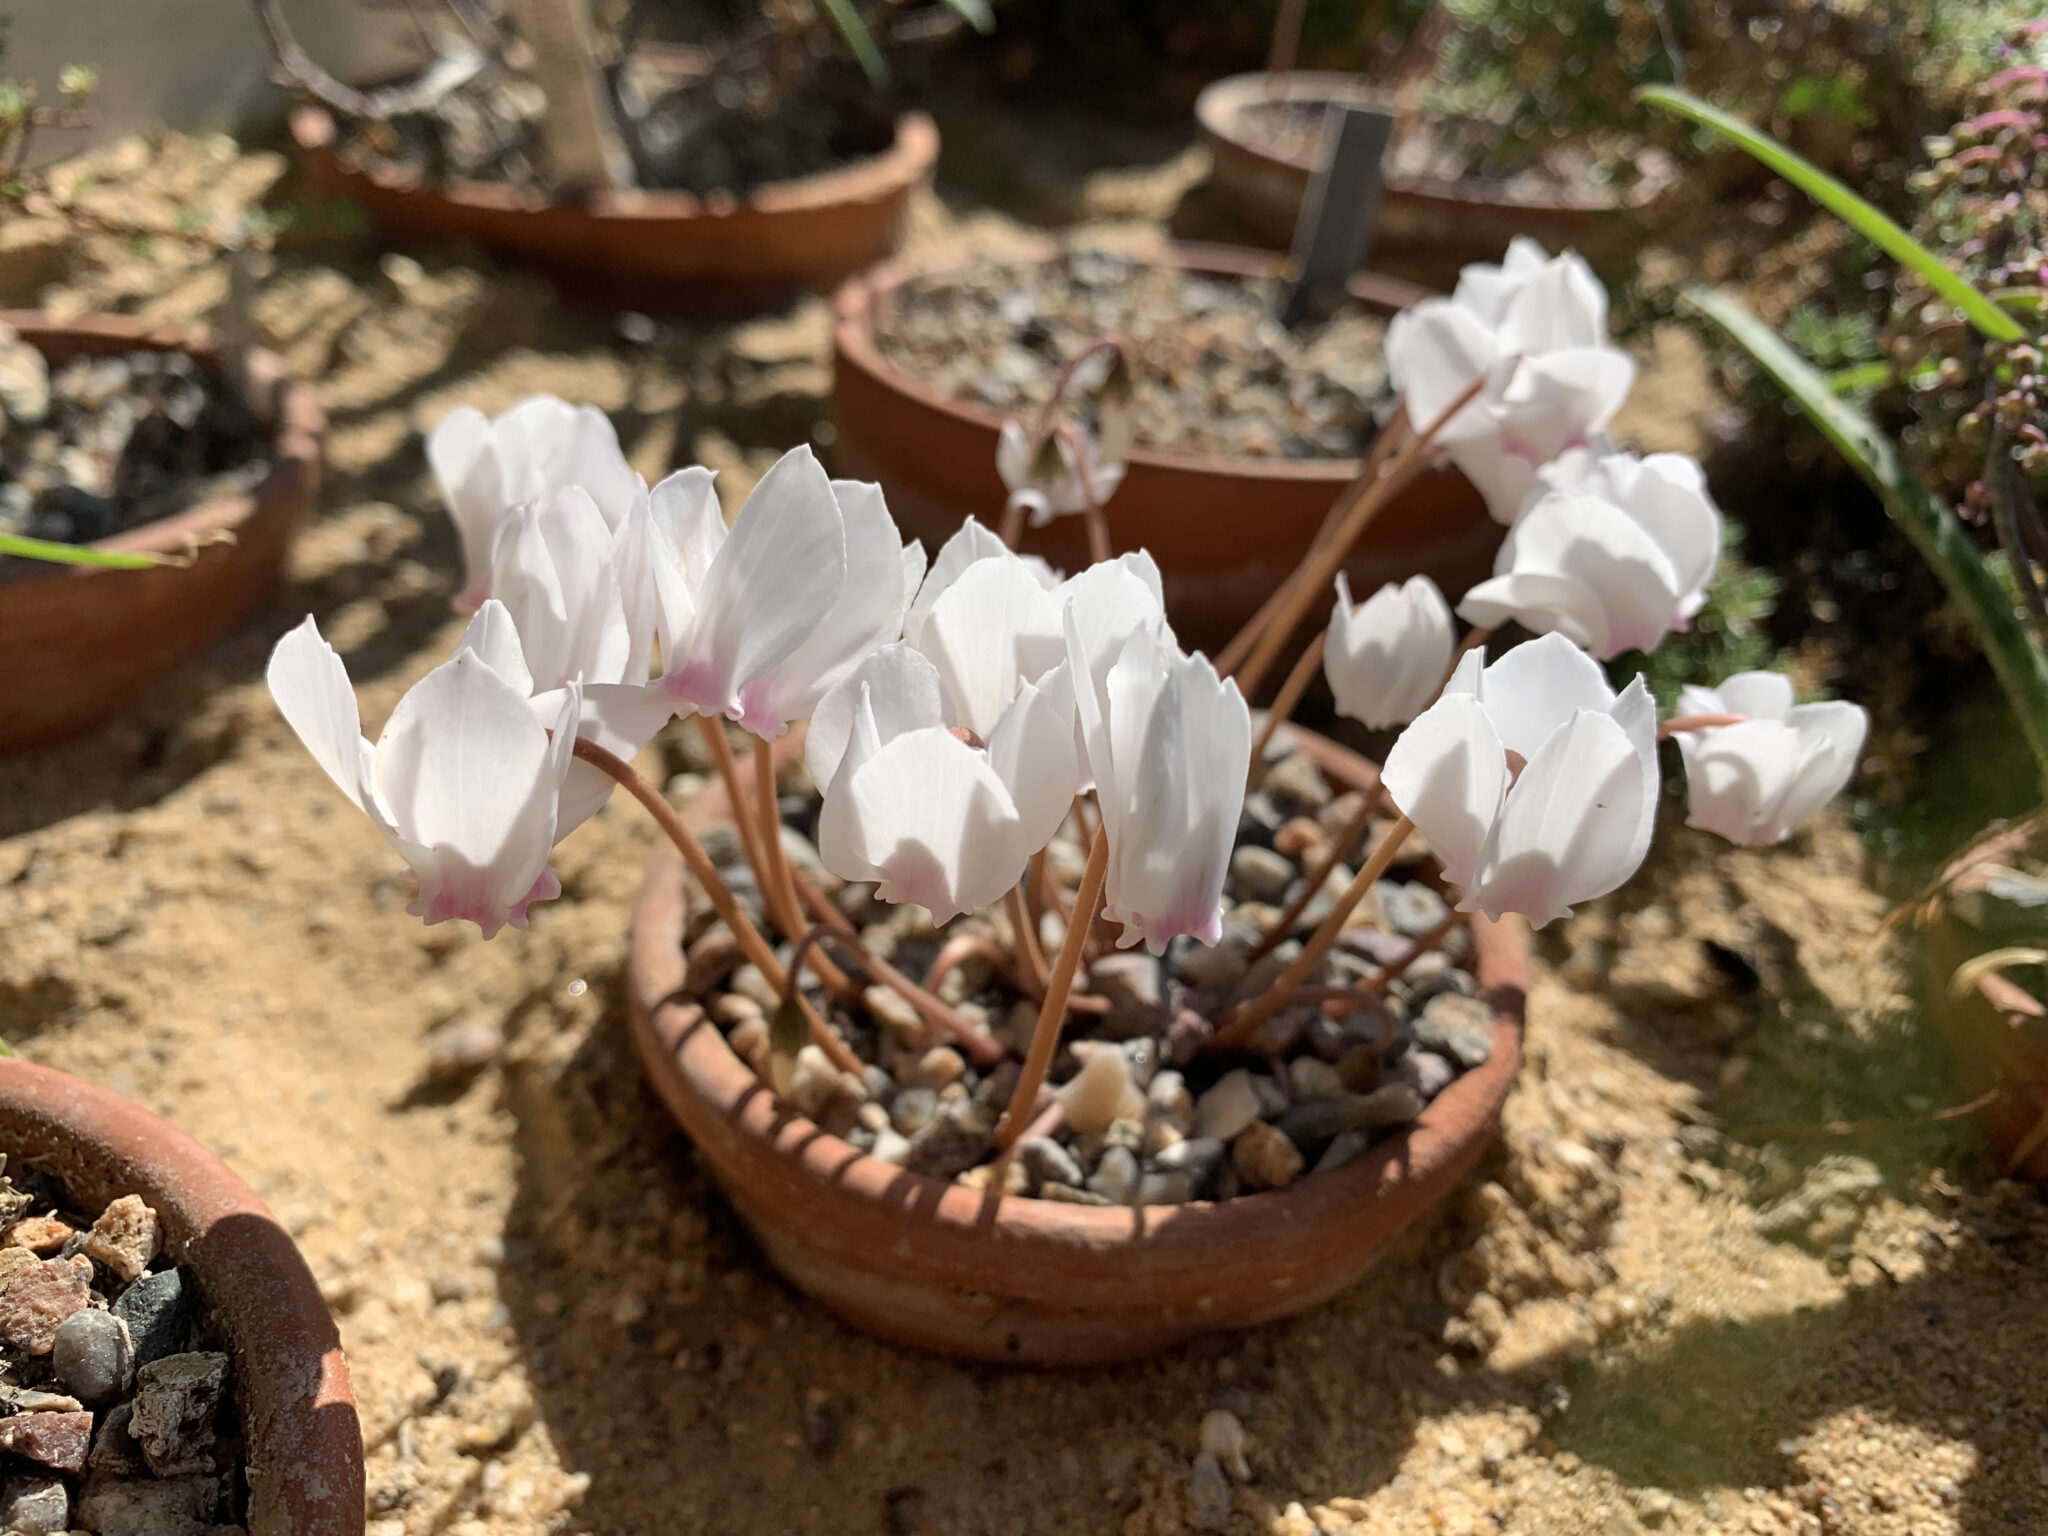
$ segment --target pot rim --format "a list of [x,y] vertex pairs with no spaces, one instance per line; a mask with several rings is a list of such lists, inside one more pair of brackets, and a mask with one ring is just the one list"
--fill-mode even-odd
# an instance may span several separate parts
[[927,178],[936,166],[940,139],[935,121],[924,112],[909,109],[895,115],[890,145],[877,153],[806,176],[758,185],[743,196],[708,200],[686,191],[627,189],[598,191],[582,201],[566,202],[499,184],[462,178],[436,183],[403,174],[381,159],[361,166],[344,162],[334,147],[339,128],[333,115],[318,105],[302,104],[292,109],[288,122],[294,142],[305,153],[324,156],[346,176],[361,178],[382,191],[494,214],[551,212],[580,214],[592,222],[646,223],[726,219],[738,214],[781,215],[814,212],[849,203],[877,202]]
[[[1210,83],[1198,94],[1195,107],[1196,124],[1204,134],[1256,158],[1312,176],[1317,166],[1310,154],[1282,154],[1245,136],[1240,126],[1242,109],[1263,100],[1316,101],[1394,110],[1396,92],[1357,75],[1339,71],[1282,71],[1278,75],[1256,72],[1228,76]],[[1611,189],[1578,182],[1562,183],[1554,193],[1539,194],[1518,190],[1511,183],[1490,178],[1450,180],[1439,177],[1390,175],[1384,180],[1387,190],[1451,202],[1488,205],[1527,212],[1621,213],[1638,211],[1657,200],[1677,178],[1678,165],[1661,152],[1647,151],[1636,155],[1638,178],[1628,189]]]
[[165,1120],[100,1086],[18,1057],[0,1060],[0,1133],[22,1165],[86,1169],[114,1194],[137,1193],[158,1212],[171,1256],[192,1269],[237,1361],[236,1401],[245,1436],[252,1536],[359,1536],[364,1527],[364,1450],[353,1390],[336,1325],[306,1262],[287,1232],[245,1182],[211,1152]]
[[[1197,1255],[1226,1246],[1251,1249],[1325,1221],[1354,1218],[1367,1203],[1388,1202],[1456,1167],[1491,1133],[1519,1069],[1529,955],[1520,920],[1495,923],[1475,915],[1470,921],[1481,996],[1494,1008],[1493,1051],[1486,1063],[1455,1078],[1407,1131],[1378,1144],[1344,1167],[1277,1190],[1176,1206],[1090,1207],[1021,1196],[995,1196],[883,1163],[800,1115],[780,1108],[705,1013],[684,996],[682,860],[664,843],[652,858],[636,903],[627,959],[631,1023],[636,1040],[664,1097],[675,1086],[708,1102],[746,1137],[797,1163],[801,1174],[886,1217],[912,1213],[954,1235],[1101,1251],[1110,1247]],[[1297,726],[1299,743],[1348,788],[1371,789],[1379,773],[1365,758]],[[700,821],[725,808],[721,787],[714,782],[689,809]],[[792,732],[776,750],[794,752]]]
[[[269,425],[270,467],[262,481],[245,490],[219,492],[180,511],[90,543],[89,548],[108,552],[179,553],[195,535],[241,528],[260,506],[286,495],[296,482],[317,471],[326,418],[311,388],[290,375],[279,356],[257,346],[247,353],[251,405]],[[0,327],[10,328],[25,342],[48,355],[49,346],[81,341],[80,353],[147,350],[186,353],[201,362],[218,368],[223,349],[206,328],[150,323],[122,315],[94,314],[61,321],[34,310],[0,310]],[[128,573],[102,568],[50,564],[45,568],[14,573],[3,584],[118,577]]]
[[[884,358],[872,337],[875,308],[913,277],[958,270],[975,262],[975,254],[955,252],[933,259],[893,257],[847,279],[833,295],[835,360],[924,409],[992,435],[1000,434],[1003,417],[981,408],[946,398]],[[1126,457],[1131,467],[1234,478],[1249,487],[1276,480],[1328,485],[1333,493],[1358,478],[1363,459],[1250,459],[1169,451],[1134,445]],[[1131,257],[1225,279],[1283,276],[1284,260],[1269,253],[1218,244],[1175,242],[1162,251]],[[1359,272],[1348,281],[1352,297],[1374,313],[1390,317],[1429,295],[1428,289],[1375,272]],[[1017,243],[997,259],[1020,261],[1047,261],[1061,248],[1058,241],[1034,239]]]

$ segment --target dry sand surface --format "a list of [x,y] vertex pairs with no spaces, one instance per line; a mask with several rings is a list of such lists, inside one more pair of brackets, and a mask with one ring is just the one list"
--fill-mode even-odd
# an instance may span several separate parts
[[[606,407],[643,472],[699,458],[739,489],[821,417],[829,337],[821,303],[741,326],[671,325],[630,346],[609,318],[564,313],[540,285],[462,259],[291,241],[260,279],[257,322],[319,391],[333,422],[325,504],[272,614],[76,745],[0,763],[0,1033],[26,1053],[155,1107],[225,1155],[295,1232],[337,1315],[363,1409],[373,1536],[675,1532],[1168,1533],[1194,1529],[1190,1470],[1203,1414],[1224,1407],[1244,1423],[1251,1467],[1221,1528],[1239,1532],[1787,1532],[1898,1536],[2047,1530],[2048,1226],[2032,1194],[1989,1181],[1954,1128],[1925,1121],[1947,1090],[1912,1010],[1910,969],[1875,945],[1882,910],[1847,825],[1830,819],[1783,851],[1734,852],[1674,829],[1650,872],[1539,942],[1526,1067],[1497,1146],[1459,1194],[1347,1295],[1303,1318],[1115,1370],[1031,1372],[964,1367],[880,1345],[833,1322],[769,1271],[648,1089],[623,1027],[622,936],[652,829],[622,797],[561,849],[565,897],[489,944],[465,926],[420,927],[391,854],[291,739],[259,679],[272,640],[309,609],[347,658],[371,729],[454,639],[455,540],[435,509],[416,435],[457,400],[495,408],[543,387]],[[0,298],[56,278],[58,303],[196,319],[228,292],[222,263],[178,242],[40,235],[0,231]],[[216,141],[106,151],[97,196],[230,211],[270,192],[281,163]],[[1123,240],[1152,239],[1193,173],[1168,143],[1138,170],[1072,178],[1059,211]],[[914,239],[994,238],[1017,226],[957,190],[919,205]],[[680,736],[650,749],[667,773],[691,767]],[[1863,1135],[1825,1135],[1821,1120],[1883,1117]]]

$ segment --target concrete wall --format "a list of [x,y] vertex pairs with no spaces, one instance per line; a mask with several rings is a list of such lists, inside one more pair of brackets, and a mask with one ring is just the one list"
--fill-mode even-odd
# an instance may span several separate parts
[[[282,105],[284,94],[267,82],[270,57],[249,0],[0,0],[0,14],[9,15],[6,55],[0,73],[41,82],[44,100],[52,99],[57,70],[72,62],[94,65],[102,76],[93,128],[78,131],[47,131],[40,136],[37,160],[48,160],[126,133],[166,126],[182,129],[227,127]],[[404,71],[421,57],[418,34],[401,0],[284,0],[284,10],[303,46],[330,71],[343,79],[367,79]]]

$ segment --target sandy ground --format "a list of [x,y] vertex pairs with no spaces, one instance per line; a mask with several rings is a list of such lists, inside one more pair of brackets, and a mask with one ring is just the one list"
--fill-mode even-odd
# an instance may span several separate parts
[[[331,412],[331,484],[275,611],[78,744],[0,763],[0,1029],[23,1052],[149,1104],[221,1151],[294,1230],[337,1313],[362,1406],[374,1536],[677,1532],[1168,1533],[1193,1529],[1190,1470],[1204,1412],[1226,1407],[1244,1422],[1251,1466],[1224,1527],[1235,1532],[1785,1532],[1907,1536],[2048,1529],[2048,1426],[2037,1377],[2048,1343],[2048,1225],[2031,1194],[1989,1182],[1958,1130],[1926,1120],[1949,1090],[1908,995],[1912,971],[1876,945],[1881,912],[1852,833],[1831,819],[1785,850],[1737,853],[1676,830],[1649,872],[1539,942],[1526,1067],[1497,1147],[1459,1195],[1350,1293],[1306,1317],[1117,1370],[1029,1372],[963,1367],[879,1345],[836,1324],[768,1270],[647,1088],[624,1031],[620,968],[627,912],[652,831],[617,800],[560,851],[566,896],[495,941],[410,920],[396,863],[289,736],[259,681],[270,643],[308,609],[348,659],[371,727],[454,640],[455,545],[427,486],[416,434],[458,399],[493,408],[543,387],[608,408],[644,473],[696,457],[740,488],[821,418],[828,334],[821,303],[741,326],[664,325],[649,345],[627,345],[610,319],[563,312],[540,285],[462,259],[290,241],[262,278],[255,317]],[[1030,163],[983,121],[983,155],[916,215],[913,239],[999,238],[1025,218],[1090,221],[1117,239],[1153,239],[1199,171],[1168,137],[1104,135]],[[54,303],[188,319],[212,313],[228,291],[221,263],[177,242],[43,237],[0,232],[0,300],[57,277]],[[280,164],[209,140],[108,152],[97,196],[230,210],[269,192]],[[467,1080],[432,1073],[433,1032],[479,1019],[504,1031],[503,1051]],[[1662,337],[1653,401],[1684,401],[1692,350]],[[1684,444],[1699,422],[1670,414],[1637,422],[1653,441]],[[689,765],[680,738],[651,749],[660,770]]]

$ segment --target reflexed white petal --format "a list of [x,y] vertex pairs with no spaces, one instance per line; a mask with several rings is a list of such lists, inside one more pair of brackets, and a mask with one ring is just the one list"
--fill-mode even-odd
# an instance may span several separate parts
[[879,871],[860,854],[853,839],[857,829],[851,787],[856,776],[881,748],[882,736],[876,720],[871,685],[856,676],[844,685],[851,690],[851,712],[837,767],[829,779],[815,778],[823,790],[817,829],[817,846],[826,869],[848,881],[871,881],[879,878]]
[[1838,795],[1854,775],[1867,732],[1868,716],[1861,707],[1847,702],[1825,702],[1794,708],[1785,721],[1798,734],[1803,760],[1798,774],[1779,808],[1777,820],[1785,836]]
[[882,647],[869,655],[822,698],[812,714],[805,740],[806,765],[815,784],[828,788],[838,775],[864,691],[870,698],[871,715],[879,730],[878,743],[913,729],[949,724],[939,675],[928,659],[910,647],[900,643]]
[[374,795],[371,746],[362,736],[357,702],[343,663],[319,632],[316,621],[310,616],[279,639],[266,669],[267,686],[282,715],[323,770],[347,797],[381,826],[388,827],[388,819]]
[[1677,738],[1687,777],[1688,824],[1741,844],[1778,841],[1775,813],[1798,775],[1801,764],[1801,746],[1797,732],[1779,720],[1753,719],[1731,726],[1680,734]]
[[[1494,363],[1500,352],[1490,329],[1476,316],[1453,301],[1431,298],[1399,313],[1388,326],[1385,355],[1391,380],[1406,402],[1408,419],[1417,431],[1424,430]],[[1488,430],[1485,408],[1476,400],[1464,408],[1437,436],[1438,444],[1450,448]]]
[[448,413],[426,438],[427,460],[461,541],[465,567],[463,604],[475,604],[488,594],[491,549],[499,518],[506,504],[498,466],[490,451],[491,429],[487,416],[472,407],[459,407]]
[[916,643],[937,669],[957,721],[986,740],[1022,682],[1056,666],[1061,654],[1061,605],[1018,560],[1005,558],[979,561],[965,569],[933,606]]
[[1464,908],[1481,910],[1496,918],[1509,911],[1524,913],[1537,928],[1570,912],[1571,905],[1610,892],[1628,879],[1641,860],[1634,841],[1643,816],[1646,788],[1635,749],[1621,725],[1606,715],[1580,710],[1532,757],[1508,794],[1487,845],[1480,874],[1468,885]]
[[1507,787],[1508,771],[1502,743],[1478,698],[1463,692],[1449,693],[1425,711],[1401,734],[1387,756],[1382,781],[1391,800],[1425,835],[1453,883],[1466,886],[1474,876]]
[[1064,661],[1035,682],[1024,684],[987,741],[988,763],[1009,792],[1019,820],[1016,835],[1028,856],[1049,843],[1068,813],[1082,780],[1074,727],[1075,705],[1071,670]]
[[494,598],[485,601],[479,608],[458,643],[458,649],[473,650],[482,661],[522,695],[533,693],[533,679],[525,661],[522,642],[511,615],[503,602]]
[[741,721],[753,734],[772,741],[793,721],[809,716],[826,691],[868,654],[898,636],[904,615],[902,546],[878,485],[836,480],[830,484],[842,518],[846,565],[837,600],[821,614],[815,614],[795,650],[743,686]]
[[685,651],[694,625],[695,604],[681,566],[681,556],[665,527],[654,518],[650,494],[641,494],[614,537],[613,561],[620,589],[621,613],[627,636],[623,682],[637,683],[645,679],[657,643],[664,661]]
[[971,565],[986,559],[1006,557],[1011,553],[998,535],[970,516],[941,547],[931,562],[915,598],[906,614],[902,634],[907,643],[917,645],[931,610],[945,592]]
[[1459,604],[1458,615],[1476,627],[1495,628],[1512,621],[1536,633],[1555,633],[1595,654],[1608,654],[1610,648],[1606,614],[1595,591],[1573,577],[1532,572],[1520,572],[1488,579],[1469,590]]
[[1529,760],[1557,727],[1579,709],[1608,713],[1618,700],[1599,664],[1562,636],[1553,633],[1515,647],[1484,669],[1480,694],[1503,748]]
[[1007,790],[984,756],[940,727],[904,734],[882,745],[850,779],[847,839],[857,859],[881,872],[877,894],[885,901],[926,906],[937,923],[997,901],[1021,876],[1029,854],[1015,838],[1016,813]]
[[787,452],[758,482],[706,574],[689,654],[680,667],[670,666],[667,681],[670,693],[704,713],[739,714],[742,688],[794,651],[821,615],[831,610],[839,598],[846,571],[846,547],[840,512],[824,471],[806,446]]

